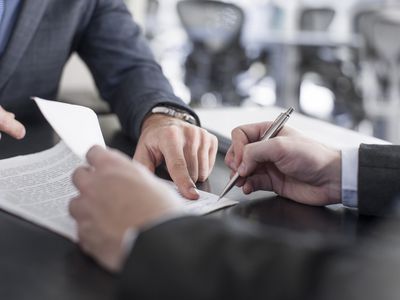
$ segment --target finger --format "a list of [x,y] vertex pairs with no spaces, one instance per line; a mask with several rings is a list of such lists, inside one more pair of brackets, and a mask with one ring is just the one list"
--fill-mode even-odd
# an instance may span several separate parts
[[21,139],[25,136],[26,132],[26,130],[23,124],[16,120],[15,119],[15,115],[12,113],[10,113],[5,110],[0,106],[0,131],[4,132],[17,139]]
[[185,154],[184,154],[189,175],[193,182],[197,182],[199,174],[199,165],[198,150],[191,147],[191,149],[187,150],[185,150]]
[[231,134],[232,138],[232,149],[234,157],[232,165],[233,169],[237,169],[242,160],[243,150],[244,146],[250,143],[258,141],[265,130],[267,128],[270,126],[270,123],[263,122],[265,123],[260,123],[244,125],[238,127],[233,130]]
[[156,168],[161,162],[158,162],[147,148],[147,147],[140,145],[138,145],[135,152],[133,159],[138,162],[145,166],[150,172],[154,173]]
[[213,134],[212,136],[211,145],[209,151],[209,173],[207,177],[209,176],[215,164],[217,154],[218,150],[218,140]]
[[257,168],[258,164],[269,162],[275,163],[281,159],[285,154],[287,150],[285,146],[285,138],[277,137],[267,141],[262,141],[246,145],[243,156],[243,159],[238,171],[241,177],[246,177],[253,173]]
[[[234,159],[237,169],[242,159],[244,145],[255,142],[259,141],[272,124],[272,122],[263,122],[261,123],[257,123],[245,125],[236,128],[232,133],[232,142],[234,157]],[[291,136],[300,135],[297,131],[289,127],[285,126],[279,133],[279,137],[286,136]]]
[[72,181],[75,186],[79,191],[81,193],[85,192],[84,191],[87,187],[90,181],[91,171],[89,167],[79,167],[73,172],[72,177]]
[[235,165],[234,162],[234,153],[232,143],[227,152],[224,160],[226,165],[233,170],[236,171]]
[[210,165],[210,161],[209,152],[210,154],[211,141],[206,137],[205,141],[201,143],[198,154],[198,181],[203,182],[208,178]]
[[232,169],[237,170],[238,167],[241,162],[242,158],[243,150],[244,146],[250,142],[248,137],[245,131],[244,131],[239,127],[232,131],[232,143],[231,148],[232,146],[233,161],[230,162]]
[[199,163],[200,163],[198,155],[199,154],[199,150],[201,146],[201,138],[198,133],[197,130],[186,142],[184,149],[184,154],[186,162],[188,172],[193,182],[197,182],[199,175]]
[[83,198],[80,196],[78,196],[74,198],[69,202],[69,207],[68,207],[70,215],[75,219],[78,223],[88,215],[89,211],[87,207],[84,203]]
[[242,187],[245,183],[246,182],[246,178],[239,177],[237,180],[235,185],[238,187]]
[[190,176],[188,171],[186,162],[185,157],[183,151],[183,145],[179,141],[179,139],[174,139],[175,142],[168,141],[162,149],[161,152],[163,153],[168,171],[172,179],[177,186],[180,193],[185,197],[189,199],[198,199],[199,195],[196,189],[195,185]]
[[273,189],[272,181],[269,175],[267,174],[256,174],[247,178],[246,179],[243,185],[243,191],[245,194],[249,194],[255,191],[261,190],[268,191],[272,191]]
[[[265,174],[269,168],[273,168],[273,165],[266,167],[266,164],[259,164],[257,168],[253,171],[252,176],[256,174]],[[245,184],[248,177],[239,177],[236,183],[236,186],[241,187],[243,187]],[[231,177],[235,174],[233,173],[232,172]]]
[[86,159],[89,164],[95,168],[100,168],[108,166],[110,164],[114,165],[116,164],[125,162],[128,158],[123,155],[115,150],[109,150],[104,148],[104,147],[97,145],[95,145],[88,151],[86,155]]

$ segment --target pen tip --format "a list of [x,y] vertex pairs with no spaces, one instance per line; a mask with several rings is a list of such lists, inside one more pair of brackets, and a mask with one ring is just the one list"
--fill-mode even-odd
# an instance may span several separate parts
[[287,114],[289,114],[290,115],[293,111],[294,113],[294,108],[292,107],[291,107],[287,110]]

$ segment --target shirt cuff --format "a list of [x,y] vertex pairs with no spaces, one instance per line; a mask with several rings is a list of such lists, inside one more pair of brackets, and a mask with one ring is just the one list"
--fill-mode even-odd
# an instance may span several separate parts
[[342,149],[342,153],[342,204],[348,207],[354,208],[358,208],[358,148],[350,148],[346,149]]

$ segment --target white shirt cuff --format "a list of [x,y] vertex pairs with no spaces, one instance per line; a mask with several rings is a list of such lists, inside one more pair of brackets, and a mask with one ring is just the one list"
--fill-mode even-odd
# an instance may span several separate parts
[[348,207],[357,208],[358,206],[358,148],[349,148],[341,150],[342,154],[342,204]]

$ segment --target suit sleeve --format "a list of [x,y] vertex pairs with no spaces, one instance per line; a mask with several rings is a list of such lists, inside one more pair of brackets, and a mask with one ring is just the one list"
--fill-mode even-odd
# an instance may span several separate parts
[[120,279],[119,299],[306,299],[312,299],[315,283],[320,270],[335,249],[330,243],[324,243],[316,236],[301,237],[263,230],[241,221],[224,222],[219,220],[196,217],[187,217],[170,221],[140,234],[128,259]]
[[358,192],[359,213],[369,215],[382,216],[393,213],[400,197],[400,146],[388,145],[361,145],[359,152]]
[[139,137],[142,122],[146,114],[155,106],[161,104],[166,104],[186,110],[196,116],[180,99],[175,96],[169,83],[164,76],[160,67],[155,61],[147,44],[141,33],[139,26],[134,22],[131,15],[122,0],[98,0],[90,21],[80,40],[77,51],[88,66],[92,73],[102,98],[109,102],[112,109],[118,116],[122,126],[128,135],[135,139]]

